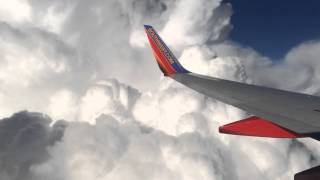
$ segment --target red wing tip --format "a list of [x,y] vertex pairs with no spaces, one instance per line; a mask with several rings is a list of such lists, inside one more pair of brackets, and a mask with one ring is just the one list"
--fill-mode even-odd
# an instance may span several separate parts
[[262,137],[283,138],[295,138],[306,137],[302,135],[282,127],[270,121],[257,117],[249,117],[249,118],[235,122],[228,124],[219,127],[219,133],[238,135],[251,136]]
[[219,129],[219,133],[228,134],[235,134],[233,132],[226,130],[229,128],[225,128],[224,124],[223,126],[220,126]]

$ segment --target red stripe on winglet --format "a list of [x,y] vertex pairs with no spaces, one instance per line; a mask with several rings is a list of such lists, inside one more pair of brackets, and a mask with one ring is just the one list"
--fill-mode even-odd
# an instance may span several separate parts
[[219,131],[220,133],[229,134],[239,135],[252,136],[264,137],[283,138],[293,138],[306,137],[302,135],[282,127],[270,121],[254,116],[246,119],[242,120],[232,123],[219,127]]
[[176,72],[176,71],[171,65],[165,57],[161,52],[157,46],[154,42],[154,40],[150,37],[148,32],[146,31],[148,39],[153,50],[154,54],[155,56],[156,54],[156,59],[159,64],[164,68],[162,69],[165,69],[167,73],[167,75],[175,74]]

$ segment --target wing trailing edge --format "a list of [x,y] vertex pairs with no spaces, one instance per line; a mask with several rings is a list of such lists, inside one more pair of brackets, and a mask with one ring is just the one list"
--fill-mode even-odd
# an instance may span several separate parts
[[299,134],[287,129],[280,126],[270,121],[254,116],[238,121],[219,127],[219,133],[238,135],[251,136],[262,137],[283,138],[297,138],[306,137],[303,135]]
[[[256,115],[252,117],[219,127],[219,132],[227,134],[264,137],[283,138],[293,138],[310,137],[320,141],[320,134],[319,111],[314,109],[320,106],[320,97],[292,92],[231,81],[200,75],[187,71],[178,61],[156,32],[151,26],[145,25],[145,29],[154,55],[159,66],[164,75],[168,76],[190,88],[205,95],[216,99],[220,101],[234,106]],[[295,175],[295,180],[316,180],[320,179],[320,166],[302,172]]]
[[[302,115],[295,111],[291,112],[288,106],[293,106],[292,109],[297,109],[297,107],[292,105],[311,100],[311,96],[307,95],[289,92],[275,89],[252,85],[211,77],[201,75],[193,73],[185,69],[179,62],[152,26],[144,25],[147,36],[155,58],[161,70],[165,76],[168,76],[190,88],[207,96],[242,109],[257,116],[252,117],[229,124],[220,127],[219,129],[220,133],[239,135],[264,137],[285,138],[291,138],[310,137],[314,139],[320,140],[320,133],[318,127],[313,126],[312,120],[315,112],[311,113],[308,113],[308,119],[304,118],[308,122],[303,122],[296,119]],[[286,106],[279,100],[284,98],[289,99],[291,103]],[[313,96],[314,102],[320,102],[320,98]],[[265,108],[263,110],[256,108],[257,106]]]

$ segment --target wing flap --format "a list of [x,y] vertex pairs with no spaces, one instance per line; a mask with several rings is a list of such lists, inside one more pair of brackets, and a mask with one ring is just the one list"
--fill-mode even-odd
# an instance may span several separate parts
[[151,26],[145,25],[145,29],[154,55],[159,66],[164,75],[168,76],[190,88],[207,96],[228,104],[232,105],[260,118],[245,120],[221,127],[221,132],[253,136],[274,137],[285,137],[292,138],[306,136],[319,140],[320,138],[320,111],[318,110],[320,106],[320,97],[304,94],[249,84],[222,79],[196,74],[188,71],[179,63],[177,59],[156,32]]
[[281,138],[295,138],[306,137],[302,135],[289,130],[267,120],[254,116],[253,116],[246,119],[235,122],[219,127],[219,131],[220,133],[237,135],[252,136],[264,137]]
[[320,107],[320,98],[315,96],[301,94],[280,90],[242,83],[215,78],[192,73],[186,74],[175,74],[172,78],[188,87],[197,91],[205,95],[234,106],[246,111],[251,114],[268,120],[280,126],[300,134],[312,134],[320,132],[320,128],[319,113],[312,111],[310,105]]

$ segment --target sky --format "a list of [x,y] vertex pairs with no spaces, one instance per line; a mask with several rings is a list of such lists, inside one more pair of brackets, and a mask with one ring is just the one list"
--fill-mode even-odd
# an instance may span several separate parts
[[230,38],[242,44],[253,48],[262,54],[276,60],[281,60],[288,51],[299,44],[305,41],[316,40],[320,39],[320,22],[318,18],[320,15],[320,2],[316,0],[311,0],[304,2],[300,0],[291,0],[288,6],[288,1],[282,1],[272,0],[266,1],[244,0],[240,1],[236,0],[228,0],[224,1],[232,4],[234,12],[231,21],[234,27],[235,27],[231,33]]
[[[320,43],[317,38],[303,39],[284,52],[281,59],[276,64],[273,55],[266,55],[257,47],[232,38],[241,26],[233,22],[237,16],[238,6],[216,0],[70,0],[0,0],[0,180],[114,180],[137,179],[164,180],[168,179],[187,180],[199,179],[208,180],[291,180],[294,174],[301,171],[320,164],[320,143],[309,138],[303,139],[277,139],[223,135],[218,133],[218,126],[246,118],[250,115],[238,109],[202,95],[162,75],[153,57],[144,31],[143,24],[153,25],[186,69],[200,74],[242,82],[316,95],[320,95]],[[248,21],[251,27],[255,26],[255,22]],[[294,4],[286,3],[287,8],[293,6]],[[307,29],[316,28],[308,24]],[[279,39],[271,34],[269,38]]]

